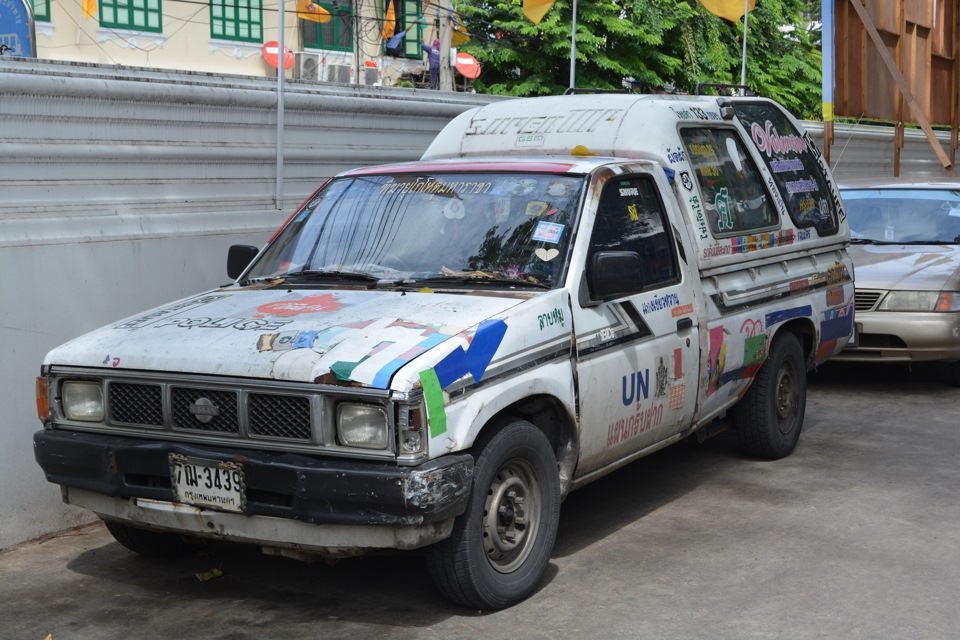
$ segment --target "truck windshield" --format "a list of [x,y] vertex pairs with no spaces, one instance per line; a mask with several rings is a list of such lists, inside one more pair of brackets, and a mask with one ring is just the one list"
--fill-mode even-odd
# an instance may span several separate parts
[[578,201],[584,177],[527,173],[405,174],[349,176],[333,180],[312,198],[278,235],[246,276],[250,278],[343,277],[347,274],[362,274],[376,280],[425,280],[455,283],[486,281],[495,285],[511,284],[553,288],[560,285]]

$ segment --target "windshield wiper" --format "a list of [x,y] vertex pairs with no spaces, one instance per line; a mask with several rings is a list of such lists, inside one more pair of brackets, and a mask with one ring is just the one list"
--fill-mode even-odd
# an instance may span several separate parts
[[460,284],[496,284],[529,288],[550,289],[547,285],[527,280],[495,276],[473,275],[443,275],[416,279],[411,281],[414,282],[427,285],[432,284],[455,283]]
[[288,280],[292,279],[315,280],[344,281],[370,283],[375,283],[379,282],[380,278],[364,273],[334,270],[312,270],[304,269],[299,271],[283,274],[278,279]]

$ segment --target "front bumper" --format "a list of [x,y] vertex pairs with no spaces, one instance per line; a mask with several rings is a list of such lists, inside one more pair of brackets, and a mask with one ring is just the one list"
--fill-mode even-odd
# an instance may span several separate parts
[[960,313],[910,312],[875,312],[857,312],[855,320],[860,327],[859,342],[857,347],[845,349],[833,359],[844,361],[904,363],[927,361],[940,361],[951,362],[960,360]]
[[[414,467],[401,467],[384,463],[347,461],[300,454],[239,449],[67,431],[43,430],[34,434],[35,456],[49,481],[64,487],[64,500],[91,509],[102,516],[151,527],[197,535],[210,535],[268,543],[284,535],[271,536],[269,523],[300,530],[292,521],[309,526],[294,536],[298,541],[313,530],[316,543],[326,530],[342,532],[330,538],[332,542],[363,529],[384,528],[379,544],[365,545],[406,548],[407,543],[390,543],[397,538],[388,529],[420,528],[435,537],[449,531],[449,523],[465,510],[471,486],[474,459],[466,454],[446,456]],[[174,503],[168,455],[172,453],[211,460],[236,462],[243,466],[246,490],[245,513],[232,514]]]

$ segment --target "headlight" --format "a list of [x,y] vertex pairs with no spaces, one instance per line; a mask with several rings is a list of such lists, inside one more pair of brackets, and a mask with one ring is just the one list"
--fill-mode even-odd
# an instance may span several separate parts
[[65,381],[61,387],[61,399],[64,415],[71,420],[91,422],[101,422],[104,418],[102,389],[100,383],[87,381]]
[[340,403],[337,408],[337,430],[339,442],[343,445],[371,449],[386,449],[389,441],[387,414],[383,408],[375,405],[354,403]]
[[943,312],[960,311],[960,294],[946,292],[924,291],[890,291],[879,305],[877,310],[888,311],[910,311],[925,312],[938,311]]

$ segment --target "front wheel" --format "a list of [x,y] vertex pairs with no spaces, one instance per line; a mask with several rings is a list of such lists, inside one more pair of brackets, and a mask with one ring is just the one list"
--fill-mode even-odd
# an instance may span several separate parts
[[734,419],[741,449],[748,455],[760,458],[773,459],[783,458],[792,453],[798,442],[804,418],[806,397],[806,372],[802,350],[795,335],[788,332],[777,336],[773,343],[769,356],[758,372],[750,388],[734,409]]
[[438,589],[449,599],[465,606],[478,609],[497,609],[510,606],[529,596],[539,584],[548,565],[555,541],[559,517],[560,493],[557,462],[549,441],[539,429],[524,420],[512,420],[478,443],[471,496],[465,513],[456,520],[451,537],[427,549],[427,567]]

